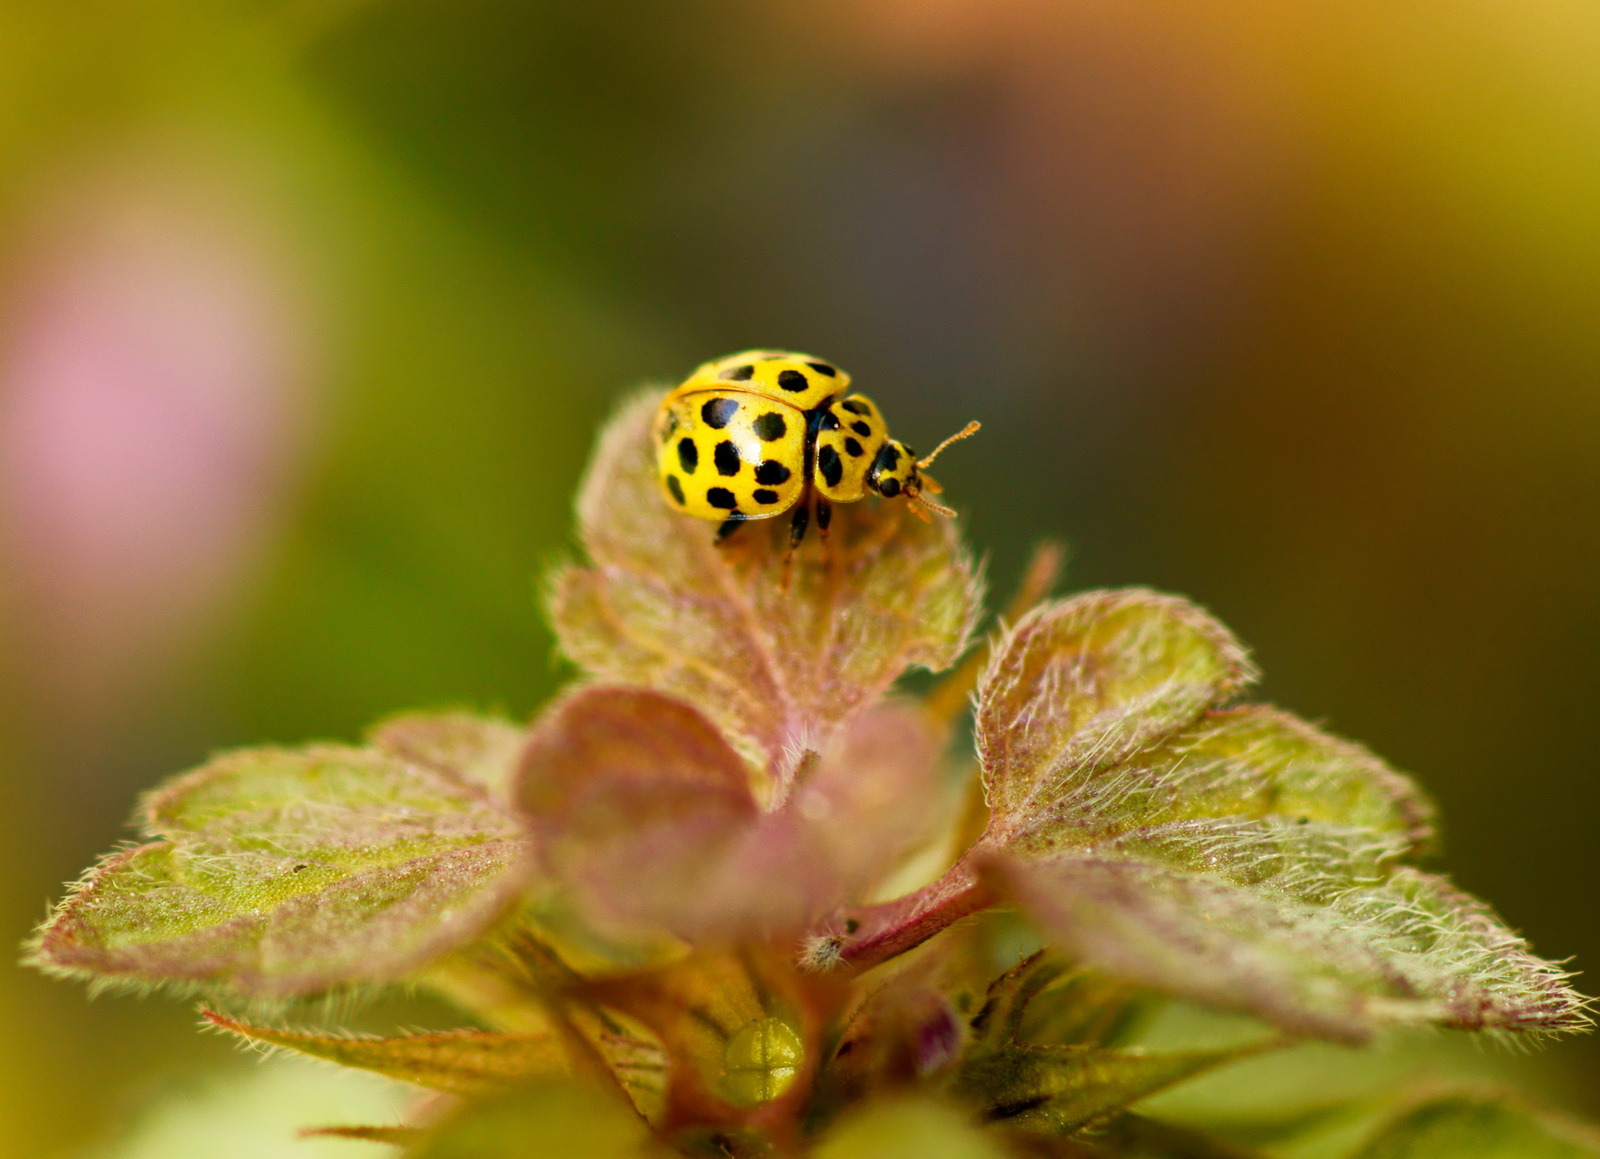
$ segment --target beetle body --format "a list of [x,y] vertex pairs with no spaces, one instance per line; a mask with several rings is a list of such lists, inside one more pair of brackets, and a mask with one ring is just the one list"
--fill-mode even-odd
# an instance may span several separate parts
[[851,378],[832,364],[801,353],[753,350],[705,363],[663,399],[655,425],[658,473],[665,498],[674,508],[699,519],[721,522],[720,539],[744,522],[791,514],[794,543],[803,536],[812,506],[820,528],[827,530],[831,503],[855,503],[870,494],[905,497],[920,507],[951,514],[920,494],[939,487],[920,472],[932,458],[919,461],[908,447],[889,437],[887,425],[875,404],[863,395],[849,393]]

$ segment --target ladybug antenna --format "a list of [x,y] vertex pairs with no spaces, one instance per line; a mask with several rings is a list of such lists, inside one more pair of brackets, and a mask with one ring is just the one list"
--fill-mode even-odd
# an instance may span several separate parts
[[927,516],[922,509],[953,519],[958,514],[955,510],[939,502],[928,499],[922,491],[908,492],[908,497],[913,504],[912,511],[925,522],[929,521]]
[[[978,432],[982,425],[977,421],[971,421],[962,430],[947,438],[936,447],[929,455],[918,461],[916,465],[919,470],[929,467],[946,447],[951,444],[969,437]],[[938,505],[932,505],[936,510],[940,509]]]

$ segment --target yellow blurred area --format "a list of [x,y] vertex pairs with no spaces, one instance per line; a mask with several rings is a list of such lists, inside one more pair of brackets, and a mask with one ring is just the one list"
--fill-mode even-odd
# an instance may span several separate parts
[[[793,346],[840,362],[915,447],[979,417],[984,433],[941,459],[940,477],[1003,590],[1037,536],[1071,541],[1073,585],[1149,583],[1203,600],[1257,649],[1270,697],[1369,743],[1438,793],[1447,826],[1447,865],[1552,957],[1600,963],[1600,753],[1591,723],[1600,670],[1600,10],[1581,2],[837,0],[815,5],[660,0],[0,1],[0,804],[0,934],[18,944],[64,881],[121,838],[137,791],[227,745],[355,735],[370,718],[401,707],[458,702],[529,713],[561,680],[535,607],[536,576],[569,545],[568,506],[594,425],[623,390],[741,347]],[[194,1028],[185,1002],[102,999],[10,966],[0,973],[0,1137],[16,1156],[79,1155],[170,1087],[252,1065]],[[1595,1052],[1578,1042],[1543,1050],[1523,1067],[1543,1093],[1594,1114]]]

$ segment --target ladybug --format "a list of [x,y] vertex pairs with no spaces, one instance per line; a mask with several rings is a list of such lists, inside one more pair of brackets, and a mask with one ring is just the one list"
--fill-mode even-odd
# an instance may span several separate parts
[[923,472],[946,446],[979,430],[975,421],[920,460],[908,446],[889,437],[887,426],[875,403],[861,394],[848,394],[851,377],[831,363],[795,351],[751,350],[704,363],[663,399],[655,421],[658,474],[665,498],[676,509],[699,519],[721,521],[714,542],[721,543],[744,522],[772,518],[791,512],[790,547],[797,546],[805,536],[813,507],[819,531],[826,535],[833,503],[855,503],[870,493],[909,500],[914,514],[926,521],[929,511],[953,517],[954,511],[926,497],[942,489]]

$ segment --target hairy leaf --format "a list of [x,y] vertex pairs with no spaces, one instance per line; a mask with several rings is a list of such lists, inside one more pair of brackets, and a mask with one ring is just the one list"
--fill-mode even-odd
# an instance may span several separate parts
[[1489,1094],[1455,1093],[1431,1098],[1388,1123],[1352,1159],[1589,1159],[1600,1154],[1600,1134],[1553,1113],[1535,1108],[1513,1098]]
[[1253,705],[1204,713],[1191,724],[1118,763],[1074,770],[1073,777],[1056,781],[1053,800],[997,817],[989,838],[1014,852],[1041,857],[1059,849],[1085,848],[1129,832],[1219,818],[1258,820],[1277,818],[1296,825],[1316,823],[1364,833],[1397,856],[1425,850],[1432,838],[1433,806],[1414,785],[1359,745],[1336,738],[1280,710]]
[[446,1031],[385,1038],[314,1034],[245,1024],[213,1012],[203,1012],[209,1024],[249,1042],[286,1049],[348,1067],[366,1070],[416,1085],[460,1095],[480,1095],[533,1079],[567,1075],[571,1068],[565,1051],[554,1036],[468,1030]]
[[368,742],[381,750],[466,784],[487,790],[494,801],[505,801],[525,736],[525,729],[507,720],[462,711],[405,713],[383,720],[368,733]]
[[318,746],[300,750],[258,749],[229,753],[153,792],[144,802],[144,827],[159,840],[114,854],[84,878],[36,936],[32,959],[43,968],[107,985],[200,987],[262,998],[286,998],[339,984],[394,980],[480,934],[510,903],[531,869],[525,839],[514,819],[488,802],[481,792],[387,753],[339,746]]
[[950,520],[919,523],[900,502],[869,500],[837,508],[827,542],[806,544],[793,560],[791,582],[783,589],[787,520],[748,523],[721,548],[712,546],[713,526],[672,511],[659,493],[649,430],[658,397],[637,397],[624,406],[600,438],[577,502],[580,533],[590,563],[564,567],[552,577],[547,604],[562,651],[599,680],[646,685],[700,706],[766,778],[778,800],[785,796],[804,751],[822,751],[836,728],[872,704],[907,667],[947,668],[965,648],[978,612],[981,585]]
[[1432,841],[1432,807],[1410,782],[1365,750],[1270,707],[1218,707],[1249,674],[1241,649],[1204,612],[1171,597],[1133,591],[1090,595],[1037,608],[1002,642],[979,691],[978,745],[993,816],[983,840],[950,880],[962,882],[974,866],[1027,907],[1064,949],[1091,964],[1150,986],[1267,1017],[1296,1032],[1360,1041],[1385,1022],[1429,1021],[1467,1027],[1562,1030],[1583,1026],[1582,1000],[1565,987],[1563,972],[1533,956],[1483,905],[1403,863]]
[[1242,687],[1254,674],[1241,647],[1222,626],[1184,600],[1141,590],[1091,593],[1041,605],[1019,622],[997,650],[980,684],[977,730],[984,780],[994,817],[992,832],[1002,840],[1031,826],[1037,816],[1072,793],[1083,782],[1191,722],[1207,708]]
[[1562,971],[1538,959],[1481,904],[1437,877],[1404,866],[1384,878],[1359,881],[1286,858],[1282,883],[1269,878],[1252,884],[1131,859],[1082,857],[1039,862],[996,863],[992,869],[1059,945],[1083,960],[1158,989],[1268,1018],[1295,1032],[1361,1042],[1381,1023],[1428,1021],[1474,1029],[1557,1031],[1583,1028],[1582,1001],[1565,986]]

